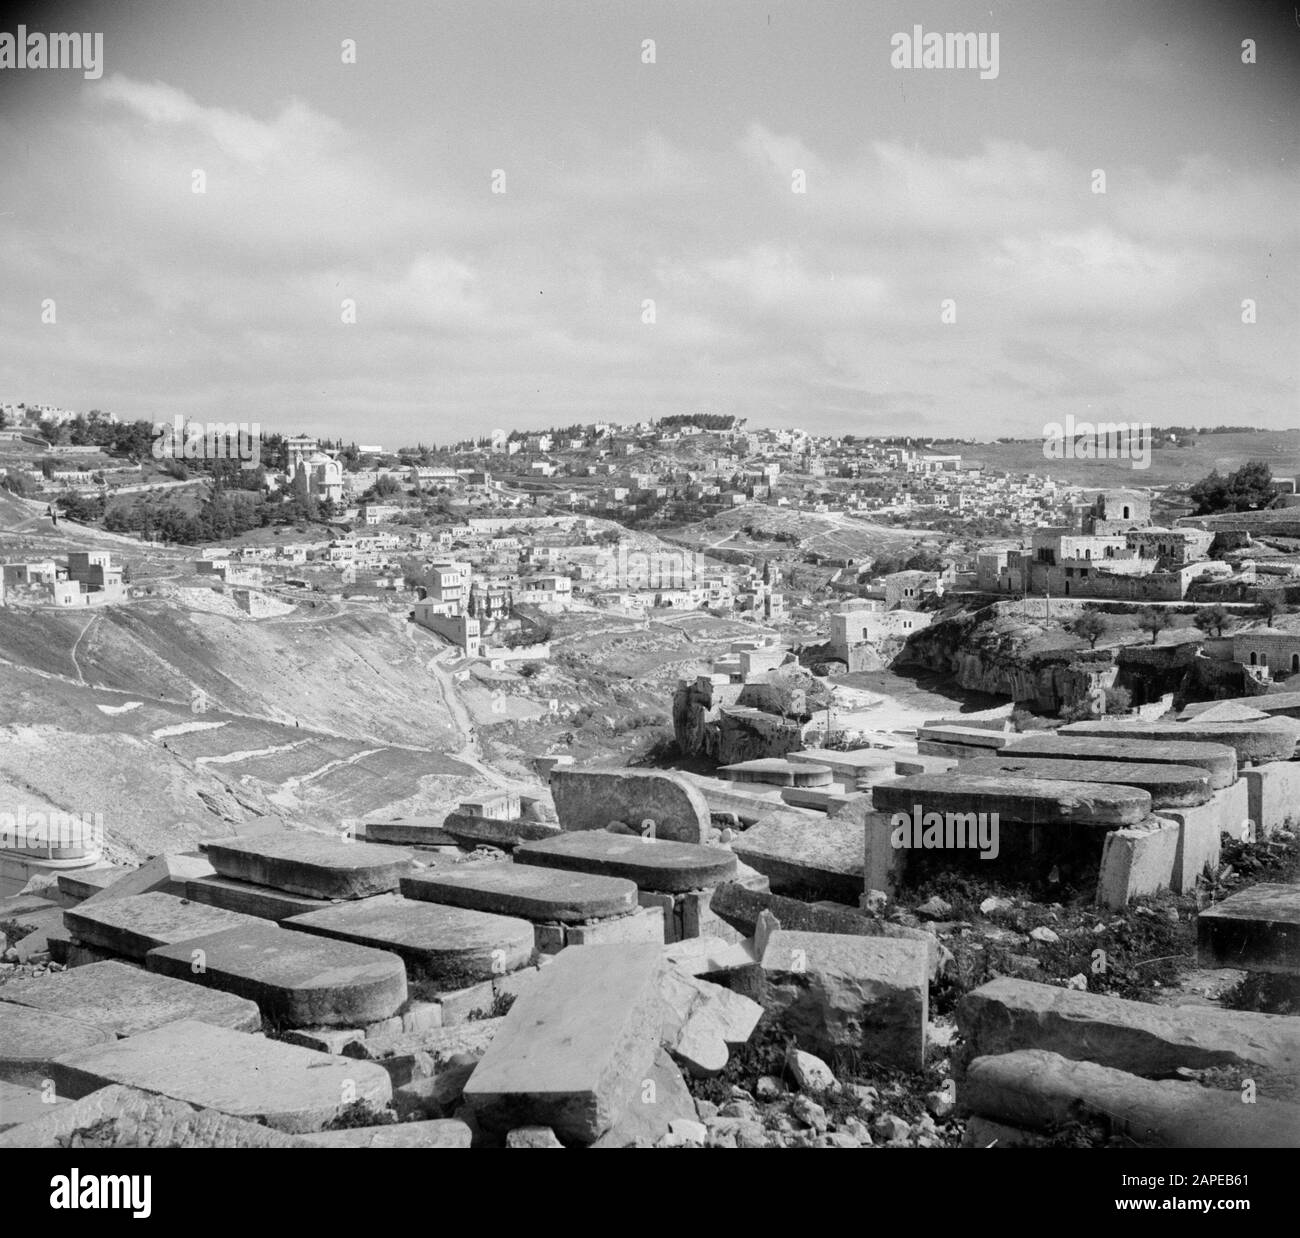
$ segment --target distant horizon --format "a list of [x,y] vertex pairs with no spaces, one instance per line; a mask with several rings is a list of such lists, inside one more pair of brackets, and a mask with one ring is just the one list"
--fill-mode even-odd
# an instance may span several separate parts
[[1293,423],[1300,393],[1299,217],[1300,45],[1291,6],[1251,0],[1230,7],[1162,0],[1121,7],[1098,1],[1002,10],[937,0],[922,14],[925,36],[967,31],[984,64],[914,65],[923,41],[913,5],[822,0],[767,11],[739,0],[538,6],[500,0],[391,1],[364,11],[345,1],[236,0],[217,9],[187,0],[139,0],[128,7],[55,0],[0,29],[102,35],[93,72],[0,66],[0,155],[9,176],[0,216],[1,389],[43,391],[53,404],[108,407],[127,420],[244,420],[389,441],[432,441],[603,419],[626,423],[698,408],[818,433],[951,438],[977,424],[991,436],[1028,440],[1062,419],[1189,425]]

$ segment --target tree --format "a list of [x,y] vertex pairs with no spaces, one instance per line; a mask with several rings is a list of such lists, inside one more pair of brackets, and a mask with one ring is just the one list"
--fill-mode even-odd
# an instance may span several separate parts
[[1143,630],[1150,632],[1153,646],[1157,641],[1159,633],[1170,625],[1169,615],[1163,609],[1156,607],[1147,607],[1140,612],[1137,619],[1137,626]]
[[1269,465],[1263,461],[1250,461],[1225,478],[1215,470],[1190,488],[1187,497],[1197,505],[1196,514],[1203,515],[1229,511],[1234,512],[1258,510],[1268,505],[1275,497]]
[[1225,607],[1220,604],[1216,604],[1210,607],[1199,609],[1194,617],[1193,621],[1196,627],[1202,631],[1217,637],[1222,635],[1225,629],[1229,627],[1233,621],[1232,617]]
[[1102,614],[1093,610],[1082,610],[1067,626],[1067,630],[1075,636],[1088,642],[1090,647],[1095,649],[1097,641],[1108,631],[1108,623]]

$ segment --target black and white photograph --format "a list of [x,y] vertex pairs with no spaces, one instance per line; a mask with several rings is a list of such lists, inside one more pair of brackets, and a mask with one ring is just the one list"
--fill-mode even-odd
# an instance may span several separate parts
[[[287,1197],[193,1188],[212,1160],[171,1151],[238,1150],[212,1182],[284,1181],[278,1149],[396,1149],[373,1183],[421,1190],[423,1149],[920,1150],[871,1165],[927,1226],[980,1198],[1006,1223],[1054,1213],[1106,1224],[1123,1212],[1259,1213],[1293,1186],[1269,1150],[1300,1147],[1300,7],[1224,0],[23,0],[0,16],[0,1138],[29,1224],[69,1210],[172,1224],[299,1221],[324,1161]],[[577,1164],[559,1182],[582,1190],[605,1180]]]

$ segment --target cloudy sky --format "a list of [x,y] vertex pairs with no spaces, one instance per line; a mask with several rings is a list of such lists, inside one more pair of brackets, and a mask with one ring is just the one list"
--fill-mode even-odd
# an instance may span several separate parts
[[[0,31],[102,31],[104,74],[0,68],[0,401],[48,402],[133,417],[244,420],[394,446],[507,428],[707,410],[828,432],[1035,436],[1063,416],[1190,424],[1300,425],[1300,28],[1291,3],[988,3],[510,1],[134,0],[128,4],[29,4],[9,13]],[[923,31],[998,33],[998,71],[891,68],[891,36]],[[1256,64],[1241,63],[1245,38],[1256,39]],[[1244,299],[1256,302],[1256,323],[1241,322]]]

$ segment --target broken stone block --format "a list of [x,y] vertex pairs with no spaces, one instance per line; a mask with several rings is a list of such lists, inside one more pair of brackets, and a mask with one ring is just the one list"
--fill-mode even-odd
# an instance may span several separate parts
[[928,972],[931,980],[937,976],[944,949],[935,935],[924,930],[894,923],[866,913],[855,907],[833,906],[816,906],[780,895],[753,891],[732,882],[715,889],[711,902],[714,911],[746,938],[754,936],[758,915],[766,909],[773,914],[782,928],[827,934],[875,936],[917,941],[926,947],[928,954]]
[[1300,1018],[1196,1006],[1162,1006],[1000,976],[963,996],[957,1014],[967,1059],[1035,1048],[1150,1078],[1173,1077],[1180,1067],[1198,1069],[1232,1066],[1246,1075],[1261,1067],[1292,1076],[1300,1075]]
[[1151,815],[1151,797],[1147,792],[1131,787],[999,775],[991,776],[966,775],[961,767],[949,774],[910,776],[874,787],[873,800],[877,811],[906,814],[910,821],[915,813],[997,814],[1000,821],[1044,825],[1053,825],[1080,822],[1117,825],[1134,825]]
[[552,1149],[564,1147],[550,1127],[536,1126],[516,1128],[507,1134],[506,1141],[506,1148]]
[[131,868],[107,866],[104,867],[77,869],[59,873],[57,882],[60,893],[75,902],[83,901],[137,870]]
[[919,1069],[923,1063],[928,1009],[928,953],[923,943],[895,939],[803,932],[781,929],[771,934],[761,957],[764,1006],[775,1013],[803,1047],[826,1058],[846,1052],[901,1069]]
[[313,1147],[346,1148],[383,1148],[466,1149],[471,1146],[472,1131],[466,1123],[453,1119],[437,1119],[309,1133],[300,1138]]
[[402,960],[392,953],[284,929],[264,921],[255,921],[254,927],[236,929],[153,950],[146,957],[147,970],[251,998],[270,1022],[290,1027],[361,1026],[393,1016],[407,998],[406,974]]
[[747,865],[770,878],[772,891],[811,900],[825,898],[854,906],[863,888],[865,831],[862,825],[849,821],[799,816],[777,811],[733,839],[733,851]]
[[334,901],[327,899],[320,899],[214,875],[185,882],[185,896],[191,901],[275,922],[281,922],[290,917],[334,906]]
[[105,961],[31,980],[14,980],[0,988],[0,1001],[11,1002],[70,1017],[107,1029],[118,1036],[128,1036],[183,1019],[192,1019],[242,1031],[261,1032],[262,1020],[257,1005],[250,1000],[112,961]]
[[340,904],[289,919],[284,927],[390,951],[405,961],[409,977],[436,980],[454,989],[525,967],[531,959],[534,948],[533,926],[527,920],[405,898],[397,894]]
[[675,1121],[693,1121],[696,1117],[696,1107],[681,1071],[663,1049],[657,1048],[645,1076],[637,1079],[628,1099],[614,1124],[589,1146],[597,1148],[653,1147],[667,1134]]
[[44,1106],[45,1113],[0,1133],[0,1148],[40,1148],[53,1149],[86,1148],[290,1148],[311,1146],[301,1137],[210,1109],[198,1108],[178,1100],[115,1084],[99,1089],[66,1104]]
[[218,932],[260,924],[256,918],[189,901],[163,892],[152,892],[96,903],[89,900],[64,912],[64,924],[76,940],[93,948],[136,961],[142,961],[150,950]]
[[157,891],[184,898],[186,881],[212,875],[215,870],[202,854],[164,853],[153,858],[139,868],[128,872],[116,881],[89,895],[84,904],[96,904],[116,899]]
[[785,1059],[785,1067],[798,1088],[805,1092],[819,1094],[832,1090],[836,1086],[837,1081],[832,1070],[822,1059],[811,1053],[799,1049],[792,1045],[787,1048]]
[[58,1082],[77,1097],[115,1082],[294,1133],[318,1130],[354,1101],[365,1101],[380,1109],[388,1103],[392,1092],[387,1073],[374,1064],[336,1057],[192,1020],[183,1020],[147,1032],[61,1054],[56,1065]]
[[956,771],[962,775],[1027,777],[1071,782],[1102,783],[1136,787],[1147,792],[1155,809],[1198,805],[1207,802],[1211,795],[1210,776],[1202,767],[1128,761],[1076,760],[1066,758],[1018,758],[1005,752],[994,758],[982,758],[963,762]]
[[1067,733],[1068,727],[1059,732],[1043,734],[1016,734],[999,755],[1016,759],[1059,759],[1099,761],[1135,761],[1144,764],[1175,764],[1203,768],[1210,777],[1211,787],[1216,790],[1232,785],[1237,776],[1237,759],[1235,749],[1224,744],[1136,737],[1112,738],[1095,734]]
[[704,843],[710,834],[710,812],[708,804],[698,789],[672,773],[556,768],[551,771],[550,785],[559,822],[563,830],[604,830],[611,821],[625,821],[637,824],[648,818],[655,822],[655,838],[690,843]]
[[642,945],[598,946],[561,952],[533,986],[516,1001],[467,1085],[465,1095],[485,1129],[503,1132],[525,1125],[550,1125],[561,1138],[589,1144],[614,1125],[649,1072],[658,1044],[662,1010],[658,988],[662,965],[662,946]]
[[447,815],[442,828],[462,846],[490,846],[512,851],[523,843],[546,840],[563,834],[559,824],[518,819],[504,820],[458,812]]
[[709,1077],[718,1073],[726,1066],[731,1048],[748,1043],[764,1011],[758,1003],[720,986],[670,970],[663,975],[660,989],[666,1006],[660,1033],[662,1046],[695,1077]]
[[475,863],[403,876],[400,889],[404,897],[543,922],[577,923],[627,914],[637,909],[636,884],[623,878],[607,877],[508,863]]
[[1149,822],[1135,827],[1111,831],[1105,836],[1096,896],[1098,905],[1114,910],[1124,907],[1135,897],[1171,888],[1180,829],[1176,822],[1151,817]]
[[1146,1080],[1126,1072],[1040,1050],[1021,1050],[1001,1055],[980,1057],[971,1062],[957,1093],[959,1105],[989,1119],[1037,1131],[1063,1126],[1085,1115],[1107,1120],[1111,1131],[1140,1146],[1192,1149],[1300,1147],[1300,1107],[1266,1097],[1257,1097],[1254,1103],[1243,1104],[1240,1090],[1221,1090],[1194,1083]]
[[1300,886],[1275,883],[1261,883],[1241,891],[1199,913],[1197,920],[1198,963],[1203,967],[1227,968],[1300,976]]
[[410,868],[412,853],[399,848],[367,846],[318,834],[286,831],[245,838],[231,838],[202,844],[205,855],[219,875],[321,899],[357,899],[396,890],[400,879]]
[[716,847],[618,835],[602,831],[565,832],[551,839],[523,844],[514,853],[515,863],[623,878],[633,881],[641,890],[677,893],[713,886],[734,876],[737,868],[736,855],[731,851]]
[[0,1079],[18,1085],[39,1088],[51,1077],[55,1060],[67,1052],[112,1041],[116,1038],[111,1030],[62,1014],[7,1002],[0,1002]]

